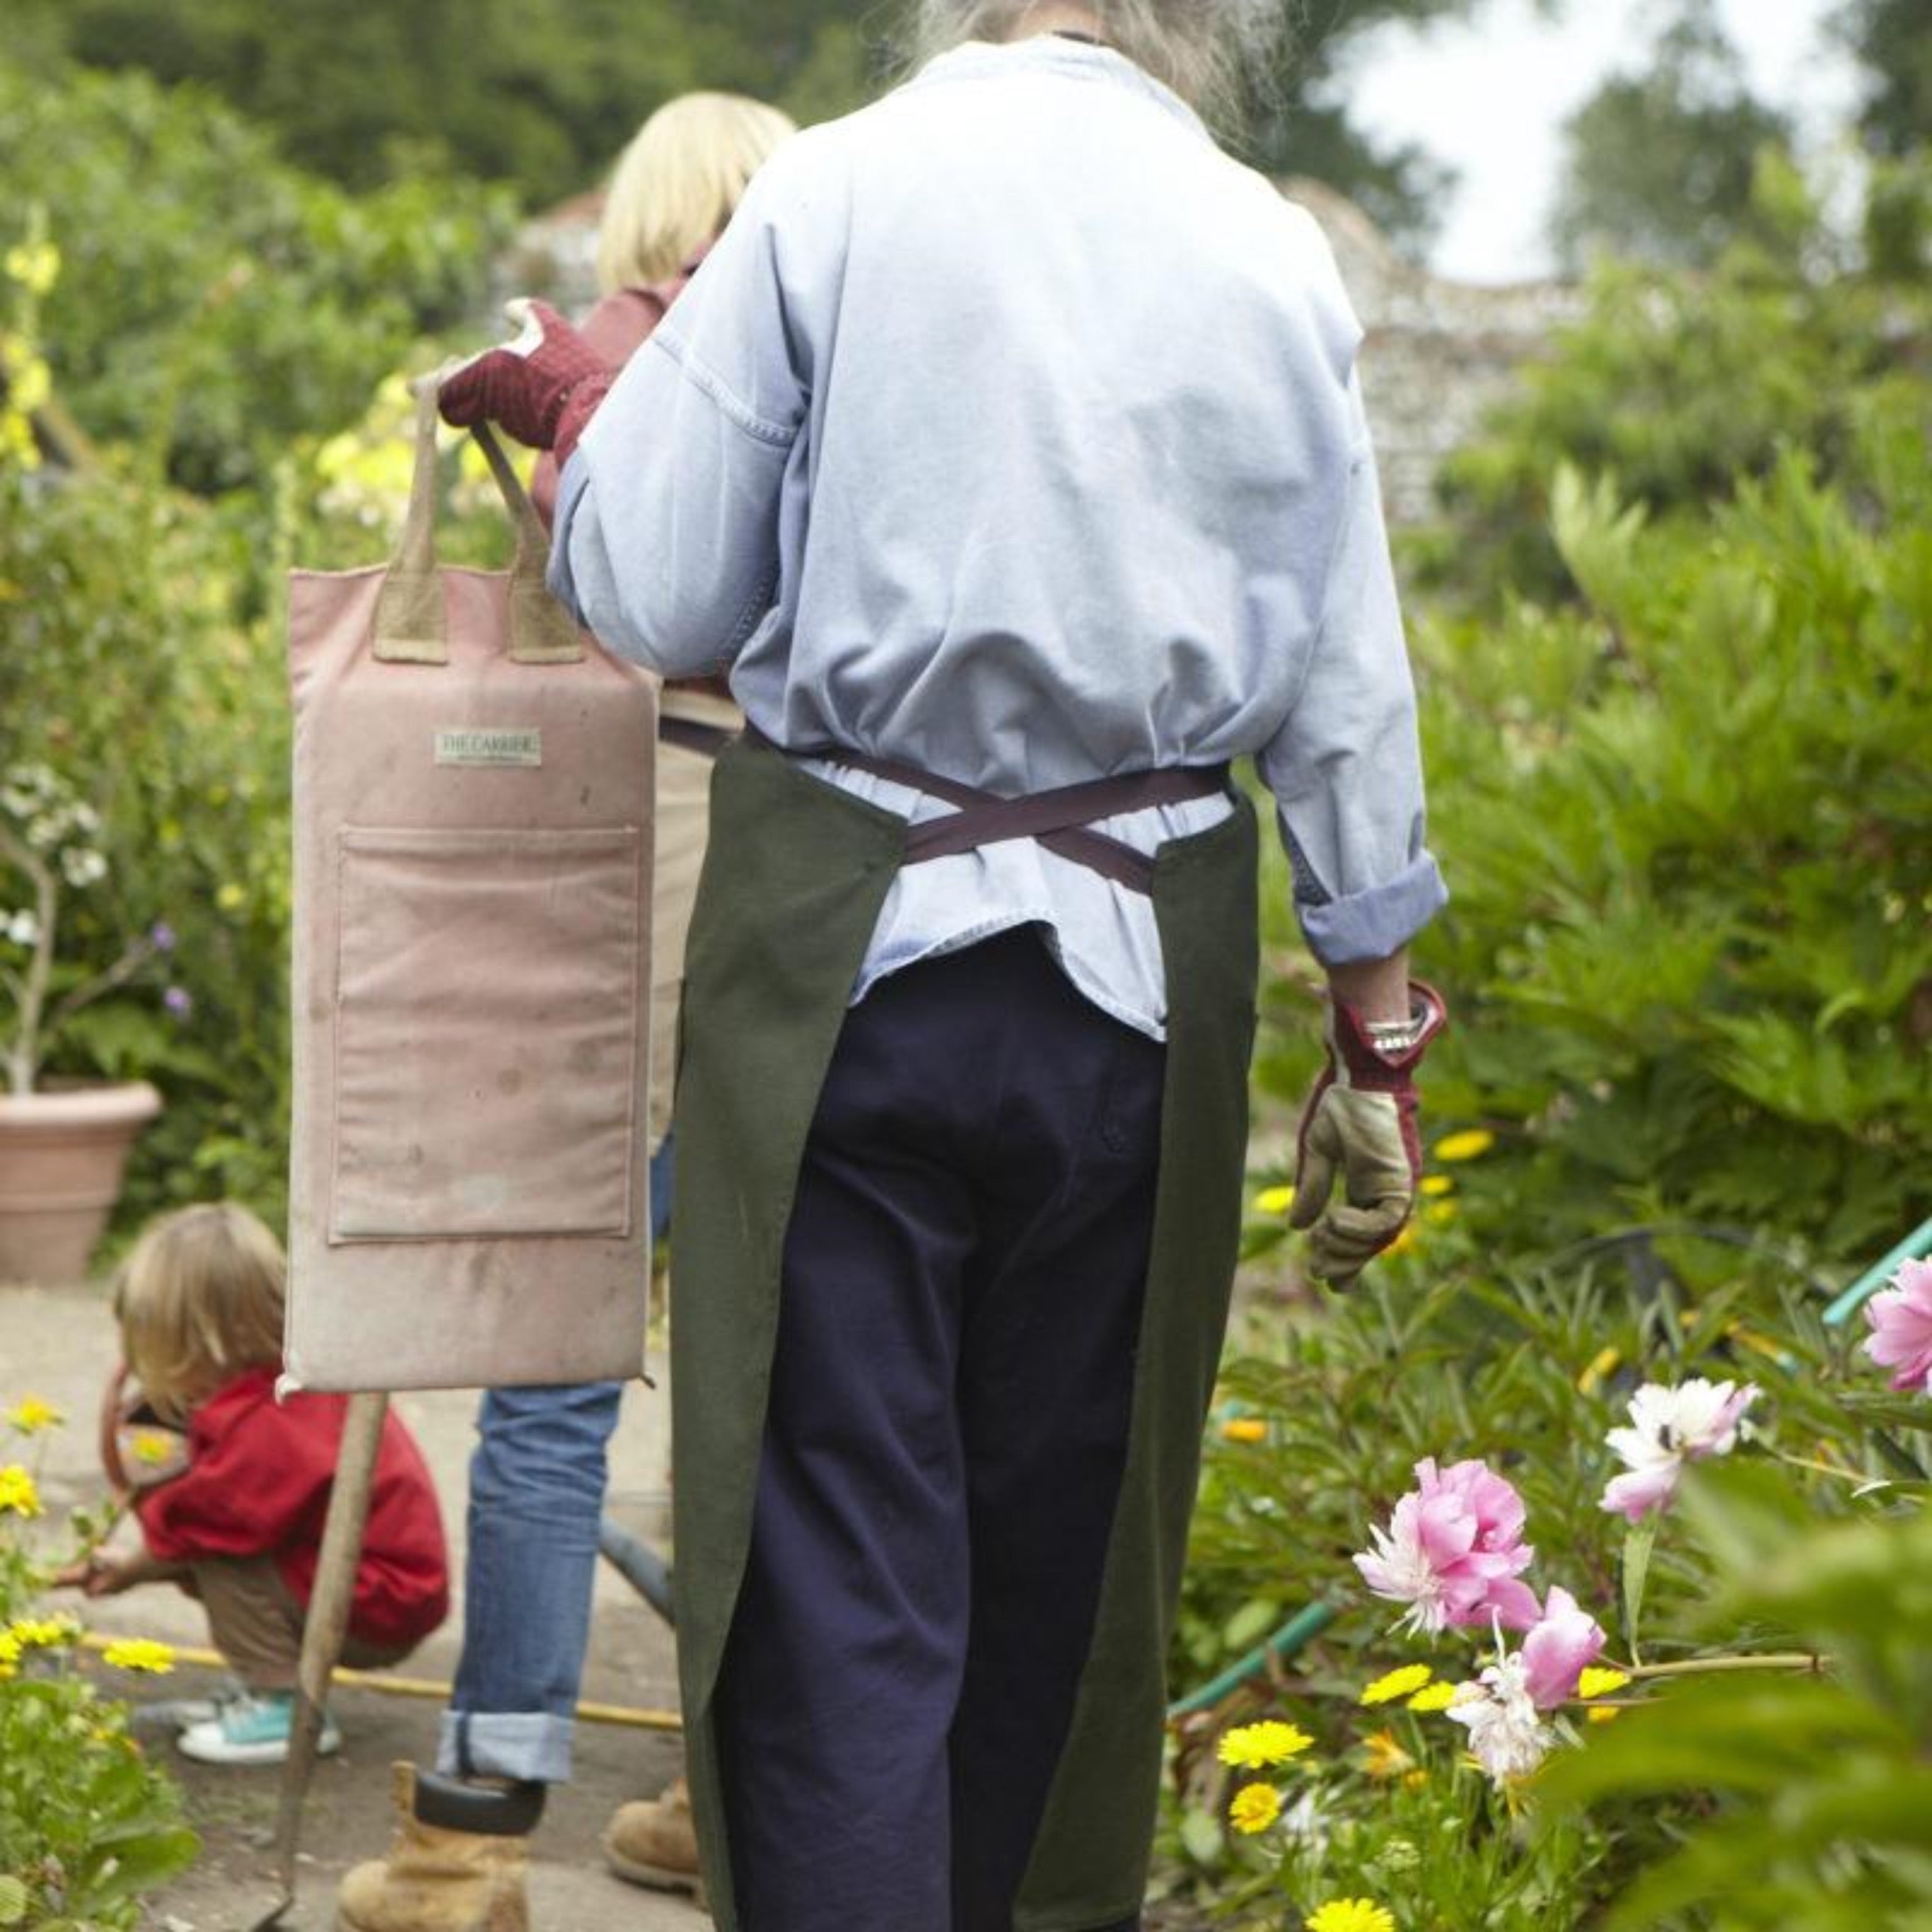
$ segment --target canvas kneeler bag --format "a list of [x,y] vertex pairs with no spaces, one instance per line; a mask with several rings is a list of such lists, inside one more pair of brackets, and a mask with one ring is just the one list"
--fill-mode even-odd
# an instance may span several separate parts
[[[747,740],[724,751],[713,779],[712,839],[689,943],[675,1136],[679,1149],[678,1308],[672,1326],[677,1628],[689,1770],[713,1915],[720,1932],[736,1930],[713,1700],[747,1553],[777,1322],[783,1248],[808,1132],[859,970],[908,836],[905,821],[795,768],[781,753]],[[1239,1240],[1257,957],[1255,821],[1246,800],[1213,829],[1160,848],[1151,890],[1165,958],[1169,1015],[1159,1178],[1124,1488],[1116,1509],[1095,1628],[1073,1720],[1017,1910],[1020,1932],[1077,1932],[1133,1917],[1144,1895],[1163,1749],[1165,1652],[1180,1583],[1203,1427],[1221,1349]]]
[[543,587],[548,543],[527,498],[489,432],[478,433],[517,532],[509,572],[439,567],[434,555],[437,410],[427,390],[420,403],[414,482],[401,547],[387,567],[292,575],[289,638],[294,717],[294,1105],[286,1376],[292,1385],[333,1390],[570,1383],[631,1376],[641,1370],[650,1271],[646,1128],[655,682],[580,632]]

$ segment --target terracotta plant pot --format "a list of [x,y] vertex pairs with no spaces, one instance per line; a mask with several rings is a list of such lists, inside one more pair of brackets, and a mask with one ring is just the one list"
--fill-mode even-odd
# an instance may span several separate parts
[[66,1283],[84,1278],[88,1261],[120,1192],[127,1156],[143,1127],[162,1111],[161,1095],[146,1083],[131,1083],[0,1097],[0,1282]]

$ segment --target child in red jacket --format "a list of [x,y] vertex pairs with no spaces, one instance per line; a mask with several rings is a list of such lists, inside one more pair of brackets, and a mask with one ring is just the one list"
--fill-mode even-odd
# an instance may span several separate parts
[[[140,1583],[172,1580],[202,1602],[216,1645],[243,1688],[187,1723],[178,1741],[186,1755],[210,1763],[278,1764],[287,1754],[303,1632],[347,1398],[303,1392],[277,1403],[286,1269],[282,1249],[259,1219],[233,1205],[194,1207],[165,1218],[145,1232],[120,1273],[114,1296],[127,1368],[158,1420],[185,1430],[185,1459],[158,1481],[123,1473],[114,1427],[128,1406],[117,1386],[102,1446],[111,1478],[128,1495],[142,1539],[131,1553],[97,1555],[67,1578],[92,1596],[112,1595]],[[360,1668],[397,1663],[442,1622],[448,1607],[447,1554],[437,1499],[422,1454],[402,1421],[392,1413],[385,1423],[342,1661]],[[340,1736],[325,1720],[320,1748],[338,1749]]]

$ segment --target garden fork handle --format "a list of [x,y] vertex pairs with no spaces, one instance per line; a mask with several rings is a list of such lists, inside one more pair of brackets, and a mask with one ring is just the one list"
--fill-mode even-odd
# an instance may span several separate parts
[[379,1450],[389,1400],[386,1392],[365,1392],[349,1396],[304,1634],[295,1713],[281,1787],[276,1841],[276,1872],[283,1894],[281,1903],[256,1930],[260,1932],[274,1924],[294,1900],[298,1841],[304,1802],[313,1770],[328,1686],[345,1638]]

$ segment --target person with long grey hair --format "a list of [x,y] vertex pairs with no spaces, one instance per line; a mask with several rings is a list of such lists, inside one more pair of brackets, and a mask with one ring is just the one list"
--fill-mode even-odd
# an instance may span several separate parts
[[692,1791],[713,1916],[728,1932],[1121,1932],[1139,1923],[1162,1760],[1166,1649],[1239,1240],[1257,968],[1256,828],[1229,763],[1251,757],[1275,807],[1303,932],[1327,979],[1328,1064],[1301,1117],[1294,1211],[1311,1277],[1345,1287],[1403,1226],[1419,1168],[1413,1073],[1444,1012],[1407,969],[1407,945],[1446,896],[1426,842],[1414,701],[1355,359],[1361,332],[1315,223],[1214,144],[1199,110],[1223,111],[1279,23],[1261,0],[925,0],[915,22],[925,64],[879,103],[781,148],[679,304],[614,384],[551,312],[445,383],[451,420],[493,419],[562,464],[551,587],[607,645],[672,677],[723,668],[749,723],[714,775],[713,835],[689,944],[679,1103],[679,1270],[672,1338],[679,1640]]

